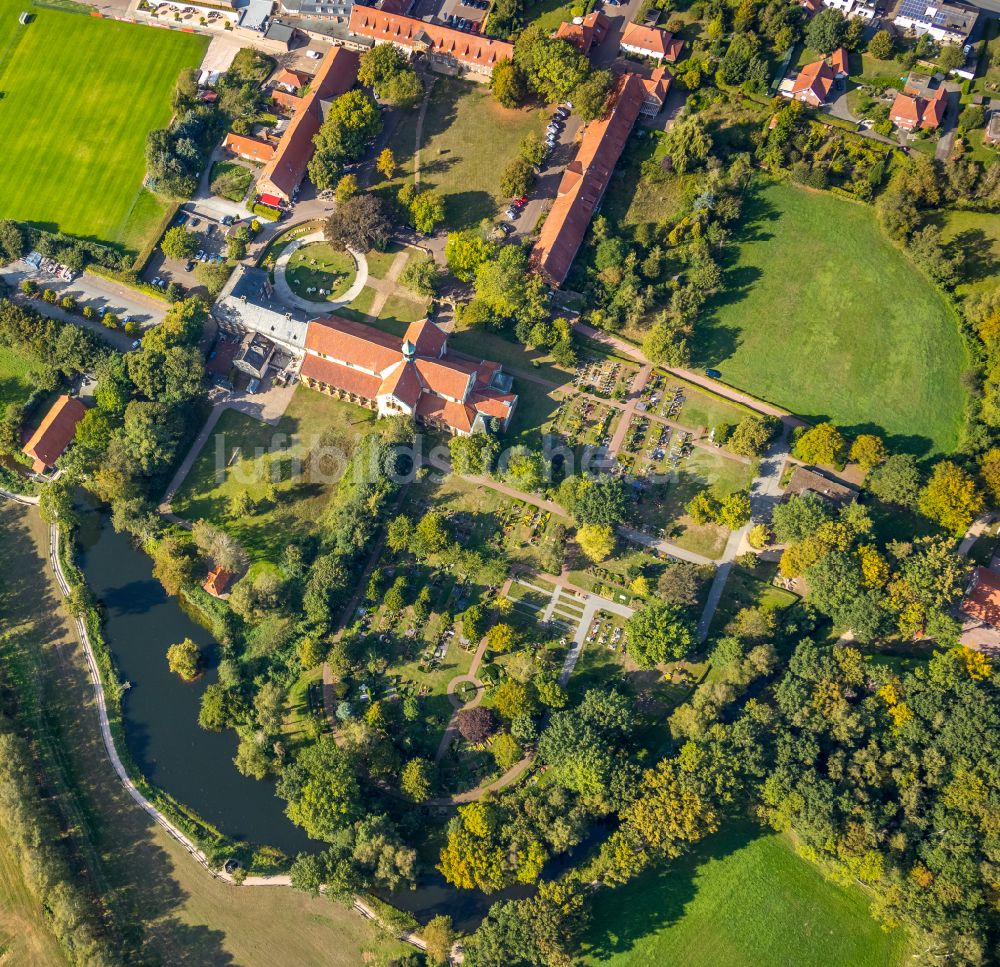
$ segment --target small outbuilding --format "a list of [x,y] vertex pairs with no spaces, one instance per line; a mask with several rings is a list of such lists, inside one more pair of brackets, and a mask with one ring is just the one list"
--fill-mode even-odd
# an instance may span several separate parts
[[74,438],[76,427],[86,413],[86,407],[78,398],[62,395],[57,400],[23,448],[23,452],[33,459],[32,469],[37,473],[44,473],[54,467],[56,461],[67,449]]

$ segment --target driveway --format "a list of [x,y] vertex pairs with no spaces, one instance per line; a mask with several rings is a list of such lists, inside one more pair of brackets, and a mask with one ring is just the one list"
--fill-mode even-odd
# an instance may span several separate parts
[[549,157],[546,168],[539,177],[533,190],[529,195],[529,201],[522,210],[517,220],[513,222],[515,230],[511,238],[521,239],[532,234],[544,210],[551,205],[556,196],[563,173],[575,154],[577,137],[583,125],[581,118],[576,113],[571,113],[557,139],[556,145]]
[[[18,261],[0,270],[0,275],[12,289],[17,290],[22,279],[33,278],[41,288],[52,288],[61,298],[66,295],[74,296],[80,306],[90,305],[96,309],[105,308],[122,318],[127,316],[137,322],[143,330],[162,322],[169,306],[166,302],[101,277],[86,272],[70,283],[36,270],[23,261]],[[104,334],[116,334],[99,324],[86,325],[87,321],[78,315],[58,314],[46,310],[54,308],[38,300],[31,301],[44,314],[57,318],[67,317],[72,321]],[[133,341],[134,336],[124,340],[126,348]]]
[[[619,55],[620,40],[626,25],[636,17],[643,5],[644,0],[630,0],[618,6],[605,3],[600,6],[601,11],[610,22],[608,30],[603,41],[591,51],[590,59],[596,66],[608,67],[620,59],[626,63]],[[626,62],[634,65],[632,69],[639,69],[639,64],[632,62]]]

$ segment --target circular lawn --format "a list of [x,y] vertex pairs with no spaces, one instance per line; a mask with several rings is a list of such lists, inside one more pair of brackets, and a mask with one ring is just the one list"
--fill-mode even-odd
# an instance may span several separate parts
[[284,274],[291,290],[300,297],[313,302],[336,301],[346,293],[354,281],[357,273],[357,267],[353,256],[348,252],[335,251],[327,242],[314,242],[303,246],[291,254]]

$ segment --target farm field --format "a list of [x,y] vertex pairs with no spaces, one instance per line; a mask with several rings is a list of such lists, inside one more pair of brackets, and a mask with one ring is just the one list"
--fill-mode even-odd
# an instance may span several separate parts
[[[6,503],[0,506],[0,552],[18,577],[9,600],[26,606],[5,615],[5,628],[18,630],[0,639],[6,674],[28,684],[31,705],[45,711],[40,717],[49,741],[38,745],[58,749],[58,756],[42,756],[45,785],[52,790],[65,790],[61,796],[84,825],[77,830],[79,849],[97,864],[87,871],[100,882],[104,899],[124,933],[122,956],[128,963],[187,963],[205,965],[293,963],[350,967],[369,962],[382,963],[406,949],[366,920],[343,906],[288,889],[238,889],[210,875],[124,791],[106,758],[85,659],[59,603],[54,577],[46,566],[48,529],[33,510]],[[34,910],[30,924],[36,959],[24,933],[7,944],[6,930],[29,926],[5,918],[29,916],[29,909],[3,905],[12,894],[1,892],[6,869],[0,842],[0,964],[62,965],[40,935],[43,928]]]
[[585,942],[585,964],[612,967],[650,967],[661,964],[683,964],[687,967],[742,967],[747,964],[793,964],[797,967],[887,967],[903,963],[907,953],[906,937],[901,931],[885,932],[869,915],[867,898],[860,890],[838,886],[824,879],[817,868],[795,854],[787,839],[744,822],[731,824],[688,855],[617,890],[603,890],[595,894],[593,923]]
[[18,6],[4,1],[0,35],[0,141],[5,146],[0,161],[0,190],[5,216],[69,234],[117,244],[130,251],[140,248],[159,224],[166,210],[160,201],[142,189],[146,133],[170,122],[171,93],[180,70],[199,65],[208,39],[192,34],[154,29],[40,7],[31,7],[32,22],[23,27],[17,21]]
[[695,331],[695,365],[719,367],[725,381],[812,420],[830,419],[851,433],[870,431],[884,433],[892,447],[923,453],[951,452],[957,444],[966,399],[958,378],[968,362],[953,313],[920,272],[883,236],[872,213],[866,207],[783,183],[764,186],[747,203],[738,259],[728,266],[724,289]]

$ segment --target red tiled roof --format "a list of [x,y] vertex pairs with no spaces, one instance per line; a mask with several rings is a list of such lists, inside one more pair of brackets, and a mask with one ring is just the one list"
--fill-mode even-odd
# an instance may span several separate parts
[[355,52],[342,47],[332,47],[327,53],[311,83],[311,90],[301,102],[286,130],[271,161],[264,168],[258,183],[260,189],[272,191],[285,199],[290,197],[305,175],[307,165],[314,151],[313,140],[322,122],[321,101],[340,96],[352,88],[356,82],[360,56]]
[[839,46],[830,56],[830,61],[832,69],[837,73],[842,73],[846,76],[849,72],[848,63],[848,51],[844,48]]
[[891,107],[889,116],[893,123],[914,126],[919,123],[920,115],[917,99],[901,93],[897,93]]
[[312,379],[341,390],[371,400],[376,399],[382,382],[380,378],[327,360],[307,352],[299,374],[303,377]]
[[649,79],[643,81],[647,96],[656,100],[662,105],[672,83],[672,75],[666,67],[661,66],[653,71]]
[[505,421],[510,415],[517,400],[516,395],[491,392],[473,394],[468,401],[475,410],[489,417],[495,417]]
[[402,360],[401,343],[398,338],[361,323],[333,315],[309,322],[306,339],[306,349],[344,363],[350,363],[372,373],[383,374],[392,366]]
[[561,23],[555,35],[557,39],[565,39],[584,54],[589,54],[594,43],[600,43],[606,33],[609,23],[608,19],[599,11],[594,11],[582,19],[581,23],[565,22]]
[[471,373],[464,372],[447,362],[419,357],[413,362],[424,386],[433,393],[459,400],[465,400],[469,389]]
[[305,98],[277,89],[271,91],[272,101],[287,110],[293,113],[300,108]]
[[603,196],[645,97],[644,81],[636,74],[628,73],[619,77],[604,116],[588,126],[576,156],[564,172],[555,201],[545,220],[532,254],[533,261],[557,286],[563,283],[580,246],[594,211]]
[[980,566],[976,568],[969,590],[961,606],[961,611],[968,616],[979,620],[992,627],[1000,627],[1000,574],[988,568]]
[[657,55],[670,62],[675,62],[683,45],[683,40],[673,38],[670,32],[657,28],[652,28],[629,22],[624,31],[620,42],[621,46],[630,47]]
[[205,591],[214,596],[219,596],[224,594],[233,576],[230,572],[221,567],[217,567],[209,571],[207,578],[202,586]]
[[275,147],[268,142],[230,132],[226,137],[223,147],[237,156],[264,162],[270,161],[274,157]]
[[943,86],[938,88],[933,97],[922,103],[924,107],[921,120],[921,126],[927,129],[935,129],[940,126],[947,108],[947,93]]
[[424,394],[420,400],[416,413],[421,418],[438,421],[465,432],[471,432],[474,415],[470,412],[471,408],[463,404],[447,401],[432,394]]
[[447,344],[447,334],[433,322],[427,319],[415,322],[409,325],[404,336],[404,341],[409,341],[413,343],[419,355],[438,357]]
[[310,75],[283,67],[272,79],[275,84],[291,87],[296,89],[308,83],[310,79]]
[[435,54],[448,56],[463,63],[491,69],[499,61],[512,59],[513,44],[399,15],[390,14],[356,4],[352,7],[349,24],[349,33],[407,47],[427,47]]
[[416,406],[423,391],[422,385],[415,363],[404,362],[396,367],[382,383],[378,391],[378,395],[390,394],[412,408]]
[[55,402],[35,432],[23,447],[23,452],[33,459],[33,470],[37,473],[42,473],[48,468],[52,467],[73,440],[76,427],[85,414],[86,409],[79,399],[62,394]]
[[824,103],[831,90],[835,79],[834,70],[827,64],[826,60],[819,60],[806,65],[801,70],[795,80],[791,89],[791,95],[795,97],[801,94],[809,94],[818,103]]

